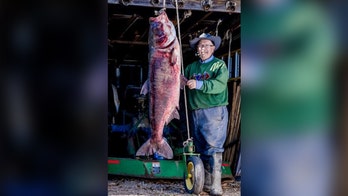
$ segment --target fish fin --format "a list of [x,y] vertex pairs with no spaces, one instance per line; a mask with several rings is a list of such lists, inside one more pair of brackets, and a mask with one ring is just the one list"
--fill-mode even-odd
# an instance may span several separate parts
[[167,139],[163,139],[161,143],[161,144],[158,145],[157,154],[158,154],[163,157],[167,159],[172,159],[173,157],[173,151],[172,149],[166,140]]
[[151,146],[150,139],[149,139],[137,150],[136,155],[137,156],[146,156],[151,155],[153,154]]
[[149,91],[149,80],[147,79],[144,83],[141,89],[140,94],[146,95]]
[[177,109],[175,109],[169,117],[167,121],[166,120],[166,124],[170,123],[172,121],[170,120],[176,119],[180,119],[180,116]]
[[167,159],[172,159],[173,157],[173,152],[170,146],[166,140],[164,138],[159,144],[153,143],[152,144],[149,138],[137,151],[136,154],[136,156],[147,156],[152,155],[156,152],[159,155]]
[[184,89],[185,86],[188,80],[187,77],[186,79],[184,75],[180,75],[180,89]]
[[[178,44],[175,44],[174,48],[171,50],[173,50],[171,58],[171,64],[169,65],[173,66],[177,64],[180,64],[181,63],[180,54],[179,55],[180,48],[178,48]],[[177,38],[175,41],[176,42],[178,42]]]

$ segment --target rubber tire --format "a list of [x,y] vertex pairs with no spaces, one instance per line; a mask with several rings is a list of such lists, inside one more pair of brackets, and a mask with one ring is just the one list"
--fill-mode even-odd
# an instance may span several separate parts
[[195,156],[192,156],[187,159],[186,166],[186,170],[184,174],[184,186],[186,191],[191,194],[193,193],[197,195],[202,192],[204,184],[204,166],[202,161],[199,157]]

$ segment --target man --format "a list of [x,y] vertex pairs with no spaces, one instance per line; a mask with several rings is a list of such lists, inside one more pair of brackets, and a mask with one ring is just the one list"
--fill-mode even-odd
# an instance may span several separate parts
[[197,38],[190,41],[191,48],[196,49],[200,59],[192,63],[185,68],[185,76],[188,80],[186,84],[190,90],[187,91],[188,103],[190,113],[192,132],[197,152],[201,154],[201,158],[204,164],[205,172],[205,176],[204,191],[208,192],[212,195],[222,195],[223,191],[221,185],[221,168],[223,147],[226,137],[228,118],[228,112],[226,106],[228,103],[228,89],[227,85],[228,79],[228,72],[225,62],[213,56],[214,51],[218,49],[221,43],[221,37],[203,33]]

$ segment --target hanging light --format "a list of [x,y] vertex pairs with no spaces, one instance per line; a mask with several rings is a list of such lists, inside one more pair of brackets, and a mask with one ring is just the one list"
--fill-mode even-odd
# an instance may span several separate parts
[[121,0],[121,3],[126,6],[127,6],[133,1],[131,0]]
[[236,2],[235,2],[231,0],[227,0],[225,4],[226,10],[233,11],[235,11],[236,6]]
[[202,7],[204,11],[208,11],[212,6],[212,0],[202,0],[201,3]]

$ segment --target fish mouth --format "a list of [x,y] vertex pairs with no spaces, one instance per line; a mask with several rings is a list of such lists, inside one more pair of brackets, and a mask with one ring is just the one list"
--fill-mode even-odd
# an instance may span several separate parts
[[151,26],[152,26],[152,29],[154,41],[156,45],[162,45],[160,46],[166,45],[167,40],[168,42],[168,37],[165,33],[164,24],[163,24],[160,22],[153,22]]
[[158,45],[162,45],[167,42],[168,38],[164,35],[160,36],[158,36],[156,40],[156,42]]
[[[163,11],[156,17],[150,17],[150,23],[152,34],[153,41],[157,46],[158,47],[165,47],[170,45],[171,44],[174,39],[172,27],[174,26],[167,24],[171,22],[169,21],[168,20],[165,12]],[[173,40],[172,41],[172,36],[173,38]]]

